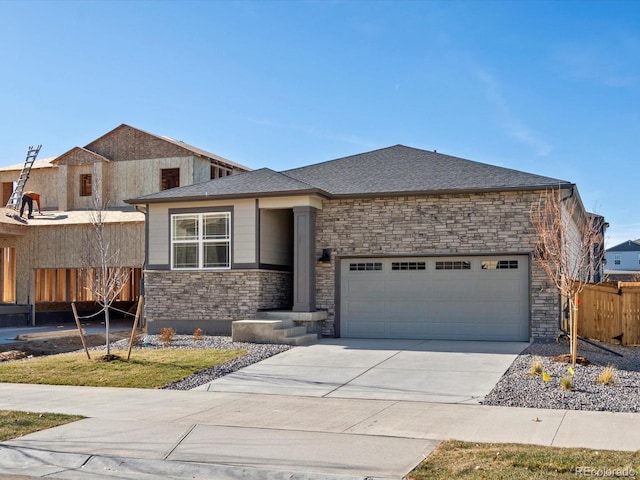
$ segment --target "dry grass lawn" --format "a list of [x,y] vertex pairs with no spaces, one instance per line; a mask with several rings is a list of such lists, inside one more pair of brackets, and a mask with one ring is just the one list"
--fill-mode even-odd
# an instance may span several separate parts
[[493,479],[532,480],[560,479],[565,480],[588,477],[612,478],[640,476],[640,452],[622,452],[573,448],[561,448],[514,444],[483,444],[455,441],[445,441],[440,446],[405,478],[413,480],[489,480]]
[[68,415],[49,413],[39,413],[16,411],[0,411],[0,441],[4,441],[38,431],[50,428],[75,421],[84,418],[80,416]]
[[[105,362],[94,359],[88,360],[85,353],[69,353],[0,363],[0,382],[62,385],[144,388],[159,388],[198,372],[246,354],[245,350],[176,349],[133,350],[130,360],[126,361],[126,351],[111,351],[122,359]],[[91,352],[98,358],[102,356],[100,352]]]

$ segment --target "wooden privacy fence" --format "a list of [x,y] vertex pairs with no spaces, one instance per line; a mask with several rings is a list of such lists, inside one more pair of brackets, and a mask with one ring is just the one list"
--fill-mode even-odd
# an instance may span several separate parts
[[613,338],[622,335],[621,339],[622,345],[640,345],[640,282],[611,282],[595,285],[587,285],[579,296],[578,321],[578,334],[583,337],[609,343],[619,343]]

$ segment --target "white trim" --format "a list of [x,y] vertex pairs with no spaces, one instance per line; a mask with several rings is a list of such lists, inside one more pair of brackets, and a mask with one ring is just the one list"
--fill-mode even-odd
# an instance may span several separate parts
[[[232,237],[231,212],[199,212],[197,213],[181,213],[171,214],[170,219],[170,266],[171,270],[179,271],[192,270],[231,270],[231,245]],[[179,244],[192,245],[197,245],[198,267],[174,267],[174,246]],[[208,244],[221,244],[227,246],[227,265],[218,267],[204,267],[204,247]],[[204,221],[206,217],[224,217],[226,220],[226,235],[220,238],[204,239]],[[177,239],[174,238],[174,222],[178,217],[191,218],[197,221],[197,229],[196,234],[192,237]]]

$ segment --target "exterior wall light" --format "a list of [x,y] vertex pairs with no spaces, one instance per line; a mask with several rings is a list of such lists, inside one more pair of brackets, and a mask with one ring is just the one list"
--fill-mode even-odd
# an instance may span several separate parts
[[325,263],[330,262],[331,258],[331,250],[327,248],[323,248],[322,251],[321,257],[318,259],[318,263],[319,262]]

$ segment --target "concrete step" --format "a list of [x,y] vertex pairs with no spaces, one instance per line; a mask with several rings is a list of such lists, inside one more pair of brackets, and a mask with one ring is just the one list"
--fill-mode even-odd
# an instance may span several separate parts
[[252,319],[248,320],[240,320],[232,322],[232,341],[237,342],[270,343],[277,343],[291,345],[308,345],[317,342],[317,334],[308,334],[305,326],[294,326],[292,320],[288,319],[281,320],[271,319]]
[[274,329],[286,327],[281,320],[258,320],[250,319],[248,320],[240,320],[232,322],[232,341],[237,342],[270,343],[278,343],[278,336],[274,333]]
[[296,346],[311,345],[317,343],[317,338],[318,340],[317,334],[304,334],[300,335],[291,337],[286,337],[283,342],[288,345]]
[[274,328],[273,331],[278,335],[282,335],[283,338],[296,336],[303,335],[307,333],[306,327],[302,326],[290,326],[292,327],[280,328]]
[[323,323],[328,317],[328,311],[300,312],[296,312],[288,310],[271,310],[269,311],[260,311],[256,312],[256,319],[274,319],[292,321],[295,325],[306,327],[308,333],[316,333],[319,337],[323,330]]

